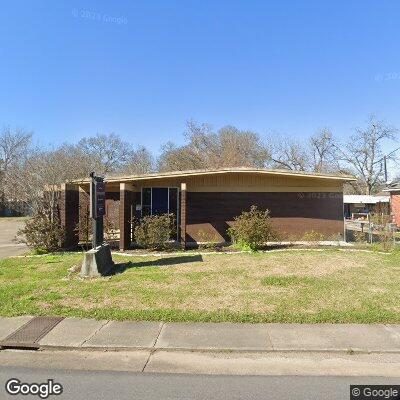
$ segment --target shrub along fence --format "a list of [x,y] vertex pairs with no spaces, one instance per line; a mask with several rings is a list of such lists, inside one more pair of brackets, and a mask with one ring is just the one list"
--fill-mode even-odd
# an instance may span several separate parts
[[390,216],[386,215],[369,215],[367,219],[359,220],[345,220],[345,235],[344,240],[347,242],[354,242],[360,244],[380,244],[384,250],[388,250],[396,244],[400,242],[400,232],[398,232],[396,225],[390,222]]

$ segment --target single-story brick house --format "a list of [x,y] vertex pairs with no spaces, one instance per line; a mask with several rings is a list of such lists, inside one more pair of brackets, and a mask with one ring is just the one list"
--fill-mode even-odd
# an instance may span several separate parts
[[[202,242],[206,238],[223,241],[228,239],[226,231],[236,216],[240,215],[242,211],[249,210],[251,205],[256,205],[262,209],[270,209],[272,222],[277,231],[289,237],[302,236],[305,232],[316,231],[328,236],[341,235],[343,231],[343,184],[354,179],[350,176],[277,170],[242,168],[229,168],[227,169],[182,171],[131,176],[106,177],[106,217],[113,222],[120,233],[120,250],[129,249],[132,241],[131,224],[132,217],[140,218],[148,214],[174,213],[177,221],[177,238],[184,246]],[[78,239],[74,230],[80,218],[87,213],[89,201],[89,178],[63,184],[61,200],[61,219],[67,230],[66,247],[72,247],[78,245]]]
[[388,186],[384,191],[391,193],[390,194],[390,210],[392,218],[393,223],[395,223],[398,229],[399,227],[400,229],[400,182],[394,182]]

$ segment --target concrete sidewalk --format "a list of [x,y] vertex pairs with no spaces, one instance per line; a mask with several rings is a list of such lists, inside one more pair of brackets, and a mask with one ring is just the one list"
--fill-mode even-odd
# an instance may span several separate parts
[[[39,341],[40,348],[47,349],[138,350],[176,350],[258,352],[344,352],[351,351],[385,353],[400,353],[400,325],[328,324],[245,324],[223,323],[182,323],[101,321],[86,319],[65,318]],[[33,317],[25,316],[12,318],[0,318],[0,342],[32,319]]]

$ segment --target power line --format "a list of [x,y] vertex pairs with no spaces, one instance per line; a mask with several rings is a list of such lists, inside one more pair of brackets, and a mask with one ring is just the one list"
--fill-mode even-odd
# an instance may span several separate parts
[[389,153],[385,155],[380,159],[373,163],[372,165],[374,165],[378,163],[383,161],[384,167],[384,171],[385,183],[389,182],[388,181],[387,166],[387,158],[396,152],[396,151],[400,150],[400,146]]

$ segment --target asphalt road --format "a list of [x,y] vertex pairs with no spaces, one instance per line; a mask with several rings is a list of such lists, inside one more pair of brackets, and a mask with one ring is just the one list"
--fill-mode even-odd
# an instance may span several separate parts
[[10,218],[0,218],[0,259],[12,256],[24,254],[27,251],[27,247],[23,244],[19,244],[14,241],[16,235],[18,230],[24,226],[24,221],[20,219]]
[[173,399],[186,400],[227,399],[231,400],[240,399],[279,399],[314,400],[326,399],[349,399],[349,384],[399,384],[399,378],[359,377],[324,377],[292,376],[217,376],[170,374],[149,374],[122,372],[96,371],[78,371],[52,370],[17,367],[0,367],[0,399],[39,398],[30,396],[10,396],[5,391],[5,382],[12,377],[17,378],[22,382],[39,383],[52,379],[63,386],[63,393],[58,396],[51,396],[50,399],[98,400],[123,399],[155,400],[159,399],[166,400]]

